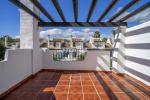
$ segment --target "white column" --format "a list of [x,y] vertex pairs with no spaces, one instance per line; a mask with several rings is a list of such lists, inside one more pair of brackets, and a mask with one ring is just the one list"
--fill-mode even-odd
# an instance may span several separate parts
[[128,27],[124,26],[120,26],[120,44],[118,48],[118,55],[117,60],[118,58],[117,62],[118,60],[118,65],[117,63],[118,68],[117,68],[120,73],[124,73],[125,71],[125,46],[124,48],[125,44],[125,35],[124,37],[126,29]]
[[73,48],[73,42],[71,37],[70,42],[70,47]]
[[[33,64],[32,68],[32,72],[33,74],[40,70],[42,66],[42,62],[41,53],[39,39],[39,32],[38,21],[33,17],[24,11],[22,10],[20,10],[20,48],[23,49],[31,49],[33,50],[32,55],[33,60],[32,63],[33,61],[32,66]],[[21,2],[29,8],[35,13],[36,13],[38,16],[39,12],[36,8],[30,1],[31,0],[20,0]]]
[[49,37],[47,41],[48,43],[48,50],[50,47],[50,41]]
[[120,26],[117,30],[117,34],[115,36],[115,42],[113,48],[114,46],[113,58],[113,62],[112,63],[114,70],[118,72],[119,73],[124,73],[125,72],[124,67],[125,69],[125,46],[124,48],[125,42],[125,36],[124,35],[126,30],[126,26]]
[[5,37],[5,46],[7,49],[8,43],[7,45],[8,37]]
[[[38,22],[37,20],[27,13],[25,11],[21,10],[20,11],[20,48],[25,49],[23,48],[28,49],[26,48],[31,49],[34,47],[39,47],[39,38],[38,25],[37,27]],[[39,13],[38,11],[29,0],[20,0],[20,1],[33,11],[33,12],[37,14]]]

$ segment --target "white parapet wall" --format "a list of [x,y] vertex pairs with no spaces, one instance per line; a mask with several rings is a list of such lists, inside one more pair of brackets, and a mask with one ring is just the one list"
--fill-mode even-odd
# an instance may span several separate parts
[[32,74],[32,50],[30,49],[18,49],[14,50],[8,50],[7,54],[6,52],[6,57],[4,61],[0,61],[0,94],[4,92],[10,88],[26,78]]
[[[112,66],[113,64],[113,69],[115,69],[119,72],[124,73],[126,73],[139,80],[149,85],[150,85],[150,21],[149,21],[142,24],[129,28],[128,27],[124,33],[119,32],[115,37],[115,42],[113,56],[113,61]],[[123,49],[122,47],[123,45]],[[125,60],[122,60],[123,59]]]
[[149,85],[150,85],[150,21],[145,23],[144,23],[127,29],[125,35],[125,51],[126,59],[125,66],[126,73],[127,73],[145,83]]
[[110,69],[110,50],[107,51],[103,50],[88,50],[85,58],[83,61],[54,61],[52,56],[53,52],[52,51],[47,49],[48,50],[44,50],[43,53],[43,65],[44,69],[51,69],[66,70],[93,70],[102,71],[100,70],[105,71],[109,71]]

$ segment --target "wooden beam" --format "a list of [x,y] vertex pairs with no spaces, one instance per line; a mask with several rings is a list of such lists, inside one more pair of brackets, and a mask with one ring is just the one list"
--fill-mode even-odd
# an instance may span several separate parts
[[112,1],[103,13],[99,18],[97,21],[98,22],[100,22],[106,15],[113,7],[119,0],[112,0]]
[[57,11],[64,22],[66,22],[66,20],[62,10],[57,0],[51,0],[53,3]]
[[140,1],[138,0],[133,0],[130,2],[118,12],[108,21],[111,22],[114,20],[126,11],[138,2]]
[[114,27],[123,26],[127,26],[127,23],[125,22],[40,22],[37,24],[41,27]]
[[87,18],[86,22],[89,22],[90,19],[95,7],[98,0],[92,0],[92,1],[89,12]]
[[37,1],[39,0],[29,0],[43,13],[50,21],[55,22],[51,15],[47,12],[45,8]]
[[22,3],[20,1],[16,0],[9,0],[10,2],[14,4],[18,7],[26,12],[38,20],[38,21],[43,22],[44,22],[41,18],[27,7]]
[[136,15],[137,14],[138,14],[143,11],[149,8],[150,8],[150,1],[146,3],[142,6],[131,13],[120,19],[118,22],[122,22],[125,21],[130,18]]
[[75,22],[79,21],[78,20],[78,0],[73,0],[73,2],[74,14]]

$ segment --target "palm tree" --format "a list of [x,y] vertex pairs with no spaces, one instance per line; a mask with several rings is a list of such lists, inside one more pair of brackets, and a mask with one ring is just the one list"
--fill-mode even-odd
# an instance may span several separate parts
[[101,35],[99,31],[95,31],[93,37],[96,38],[100,38],[100,34]]
[[102,40],[102,42],[106,42],[105,43],[107,42],[107,38],[104,37]]

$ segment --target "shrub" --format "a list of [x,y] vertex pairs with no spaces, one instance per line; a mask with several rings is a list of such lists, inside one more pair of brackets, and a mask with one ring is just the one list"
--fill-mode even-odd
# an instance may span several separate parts
[[85,59],[85,54],[82,54],[78,55],[78,60],[81,61]]
[[6,49],[4,45],[0,44],[0,61],[4,59],[5,55],[5,53]]

